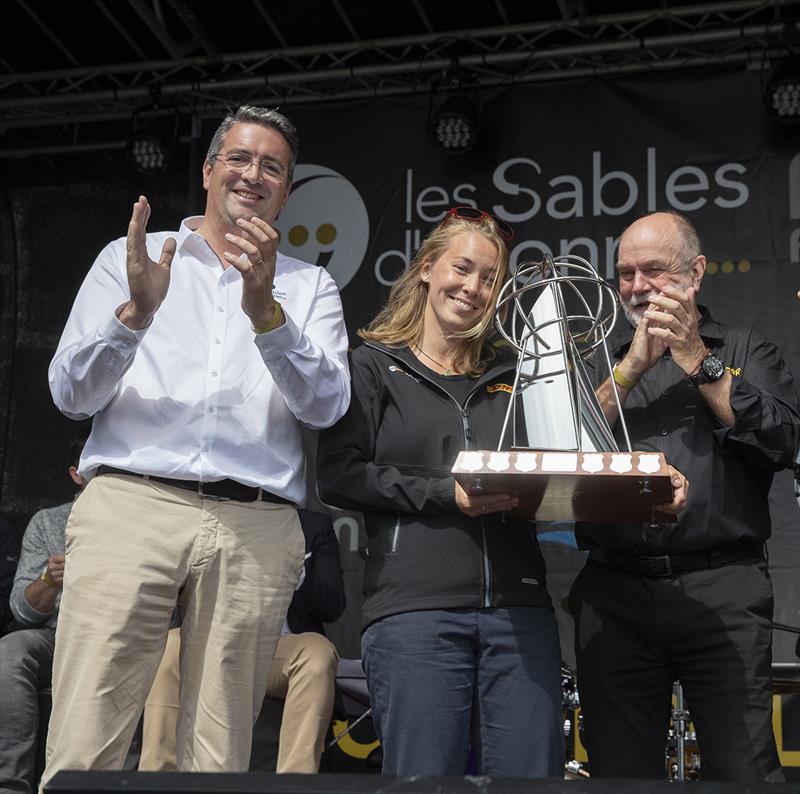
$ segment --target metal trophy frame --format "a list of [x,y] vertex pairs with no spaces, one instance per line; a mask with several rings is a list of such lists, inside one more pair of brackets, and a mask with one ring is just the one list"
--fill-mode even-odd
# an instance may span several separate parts
[[[672,500],[672,485],[663,453],[633,451],[615,381],[611,379],[625,445],[621,452],[596,398],[582,361],[597,350],[603,355],[609,372],[613,369],[606,341],[617,319],[620,298],[613,286],[600,277],[590,262],[574,254],[521,264],[500,290],[495,316],[496,329],[518,356],[510,402],[496,450],[461,451],[452,470],[459,482],[471,493],[515,493],[521,501],[514,513],[529,519],[595,521],[658,521],[655,506]],[[523,439],[520,424],[527,432]]]

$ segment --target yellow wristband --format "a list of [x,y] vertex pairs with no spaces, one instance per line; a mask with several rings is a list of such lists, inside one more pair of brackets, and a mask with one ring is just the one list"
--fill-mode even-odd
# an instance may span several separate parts
[[262,334],[274,330],[279,325],[283,318],[283,314],[281,304],[276,301],[273,315],[269,322],[264,326],[260,328],[251,327],[255,334]]
[[45,569],[40,578],[44,583],[50,587],[55,588],[57,587],[57,583],[51,577],[46,569]]
[[628,378],[618,371],[618,363],[614,365],[612,372],[614,381],[619,385],[629,391],[633,389],[640,382],[637,380],[635,381]]

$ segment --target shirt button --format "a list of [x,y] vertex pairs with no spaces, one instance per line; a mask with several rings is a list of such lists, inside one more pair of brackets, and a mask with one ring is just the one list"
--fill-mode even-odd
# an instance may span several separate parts
[[209,413],[212,414],[216,413],[215,412],[215,408],[214,407],[210,407],[209,409]]
[[662,429],[659,433],[661,436],[665,436],[668,435],[668,431],[666,429]]
[[218,338],[214,340],[215,344],[219,345],[220,343],[221,345],[221,339]]
[[217,311],[221,313],[224,312],[224,308],[220,306],[218,306],[217,309]]
[[211,374],[212,377],[216,378],[218,373],[216,372],[218,371],[212,371]]

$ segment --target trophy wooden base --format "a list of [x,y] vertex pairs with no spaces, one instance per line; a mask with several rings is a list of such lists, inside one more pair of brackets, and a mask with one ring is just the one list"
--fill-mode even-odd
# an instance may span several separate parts
[[655,452],[576,452],[532,450],[528,451],[465,451],[460,453],[451,472],[468,493],[510,493],[519,497],[520,505],[511,513],[524,519],[605,522],[635,521],[668,522],[673,518],[654,509],[657,505],[671,502],[673,497],[671,481],[664,454]]

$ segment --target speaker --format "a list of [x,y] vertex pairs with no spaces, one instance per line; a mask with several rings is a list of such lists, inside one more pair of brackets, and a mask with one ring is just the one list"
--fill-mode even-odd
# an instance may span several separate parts
[[[75,770],[58,772],[44,789],[47,794],[146,794],[188,792],[199,794],[340,794],[374,794],[378,792],[397,794],[675,794],[677,784],[664,780],[616,780],[610,779],[540,780],[476,777],[390,778],[374,775],[352,774],[285,775],[266,773],[139,773]],[[798,794],[797,784],[708,782],[684,784],[695,787],[700,785],[704,794]]]

